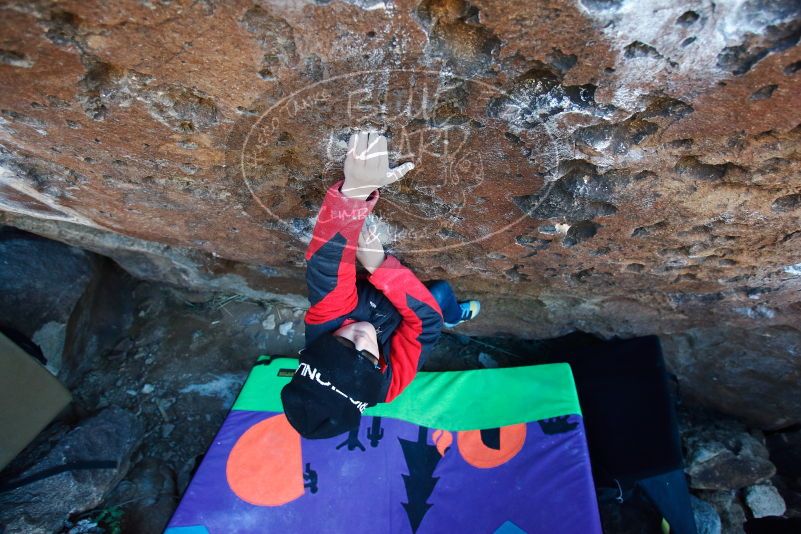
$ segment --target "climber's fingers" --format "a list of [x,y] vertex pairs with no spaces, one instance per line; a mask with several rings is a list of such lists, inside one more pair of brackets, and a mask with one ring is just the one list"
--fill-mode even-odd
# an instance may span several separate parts
[[368,143],[368,133],[364,132],[358,132],[355,134],[356,138],[354,149],[354,157],[360,167],[364,167],[366,162],[365,159]]
[[[373,175],[378,171],[379,165],[379,161],[381,156],[380,149],[380,143],[382,136],[376,132],[367,133],[368,139],[367,147],[365,156],[366,162],[366,169]],[[376,184],[377,186],[381,184]]]
[[415,167],[413,163],[407,162],[399,166],[389,170],[387,174],[388,183],[392,183],[403,178],[403,176]]
[[377,140],[376,149],[375,154],[376,154],[374,171],[378,174],[387,172],[388,166],[388,154],[387,141],[386,136],[380,135]]

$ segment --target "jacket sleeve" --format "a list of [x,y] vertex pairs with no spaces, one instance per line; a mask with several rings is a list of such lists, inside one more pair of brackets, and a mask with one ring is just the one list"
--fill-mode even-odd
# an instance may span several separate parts
[[369,281],[388,298],[401,315],[401,322],[394,332],[390,342],[392,372],[385,402],[390,402],[406,388],[424,362],[440,334],[443,320],[441,309],[429,291],[419,280],[409,268],[403,266],[395,256],[388,255],[381,266],[370,276]]
[[316,222],[311,241],[305,255],[307,265],[306,276],[310,306],[305,316],[306,330],[306,345],[310,344],[324,331],[330,330],[331,322],[351,312],[357,306],[356,277],[356,252],[358,245],[358,237],[365,219],[371,212],[378,199],[378,190],[364,201],[347,197],[340,191],[343,179],[328,188]]

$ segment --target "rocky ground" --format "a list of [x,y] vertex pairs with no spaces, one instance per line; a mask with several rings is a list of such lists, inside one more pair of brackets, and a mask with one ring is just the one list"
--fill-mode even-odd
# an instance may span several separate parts
[[[43,350],[49,368],[72,390],[75,400],[70,409],[58,419],[0,475],[0,484],[72,460],[115,460],[117,469],[92,469],[61,474],[0,494],[0,524],[9,532],[60,532],[81,533],[122,532],[143,533],[160,532],[232,403],[255,357],[268,351],[277,354],[294,354],[303,344],[303,310],[286,305],[256,301],[237,295],[193,292],[133,278],[114,263],[95,255],[4,227],[0,232],[3,267],[0,276],[0,321],[32,338]],[[801,428],[765,434],[738,421],[683,404],[682,433],[697,519],[704,534],[744,532],[743,523],[760,518],[801,518]],[[562,338],[538,341],[509,338],[482,338],[450,333],[443,336],[425,369],[430,370],[463,369],[527,364],[547,353],[598,342],[598,338],[577,332]],[[602,491],[599,495],[606,532],[645,532],[651,516],[618,505]],[[52,268],[35,270],[46,261]]]
[[[59,276],[44,276],[24,287],[3,287],[20,291],[20,309],[29,308],[24,299],[39,299],[40,311],[48,309],[47,295],[59,295],[65,288],[75,293],[61,298],[75,306],[67,316],[36,318],[36,312],[20,317],[7,305],[0,319],[43,345],[49,366],[70,389],[75,399],[70,411],[43,437],[40,445],[3,472],[9,478],[38,470],[49,461],[39,454],[70,439],[78,440],[68,448],[79,451],[91,439],[100,439],[95,452],[104,459],[111,453],[124,467],[112,476],[82,480],[80,474],[59,476],[1,496],[0,524],[6,523],[10,532],[58,531],[66,519],[77,520],[90,509],[110,510],[125,509],[122,521],[129,532],[158,532],[174,508],[177,498],[235,398],[253,360],[268,347],[279,354],[295,354],[303,340],[302,309],[258,303],[237,295],[199,294],[137,280],[102,258],[58,244],[5,232],[4,279],[20,278],[31,265],[46,259],[52,265],[63,259],[74,259],[73,271],[94,273],[93,278],[71,279],[64,266]],[[98,438],[86,434],[94,423],[110,430]],[[62,485],[74,488],[74,492],[51,491]],[[14,262],[21,262],[19,269],[7,269]],[[119,435],[127,438],[118,444]]]

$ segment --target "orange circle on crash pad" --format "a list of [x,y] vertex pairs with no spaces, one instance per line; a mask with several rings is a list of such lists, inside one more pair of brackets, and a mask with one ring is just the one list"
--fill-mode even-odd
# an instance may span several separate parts
[[492,468],[502,465],[519,453],[525,443],[526,433],[526,423],[500,427],[500,449],[491,448],[484,444],[479,430],[464,431],[458,432],[457,439],[458,450],[465,461],[472,466],[479,468]]
[[239,498],[251,504],[261,506],[279,506],[295,500],[304,494],[304,486],[300,435],[289,424],[284,414],[279,414],[253,425],[239,438],[229,454],[226,466],[226,477],[230,488]]

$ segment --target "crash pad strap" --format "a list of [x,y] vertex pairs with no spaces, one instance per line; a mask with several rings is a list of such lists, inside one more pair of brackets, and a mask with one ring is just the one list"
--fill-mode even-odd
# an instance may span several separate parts
[[[420,372],[401,395],[391,403],[378,405],[365,410],[365,415],[399,419],[430,428],[454,431],[494,428],[573,414],[581,414],[572,374],[568,364],[559,363],[522,367],[442,372]],[[296,359],[261,356],[251,372],[233,408],[235,410],[283,412],[279,391],[290,379],[298,363]]]

